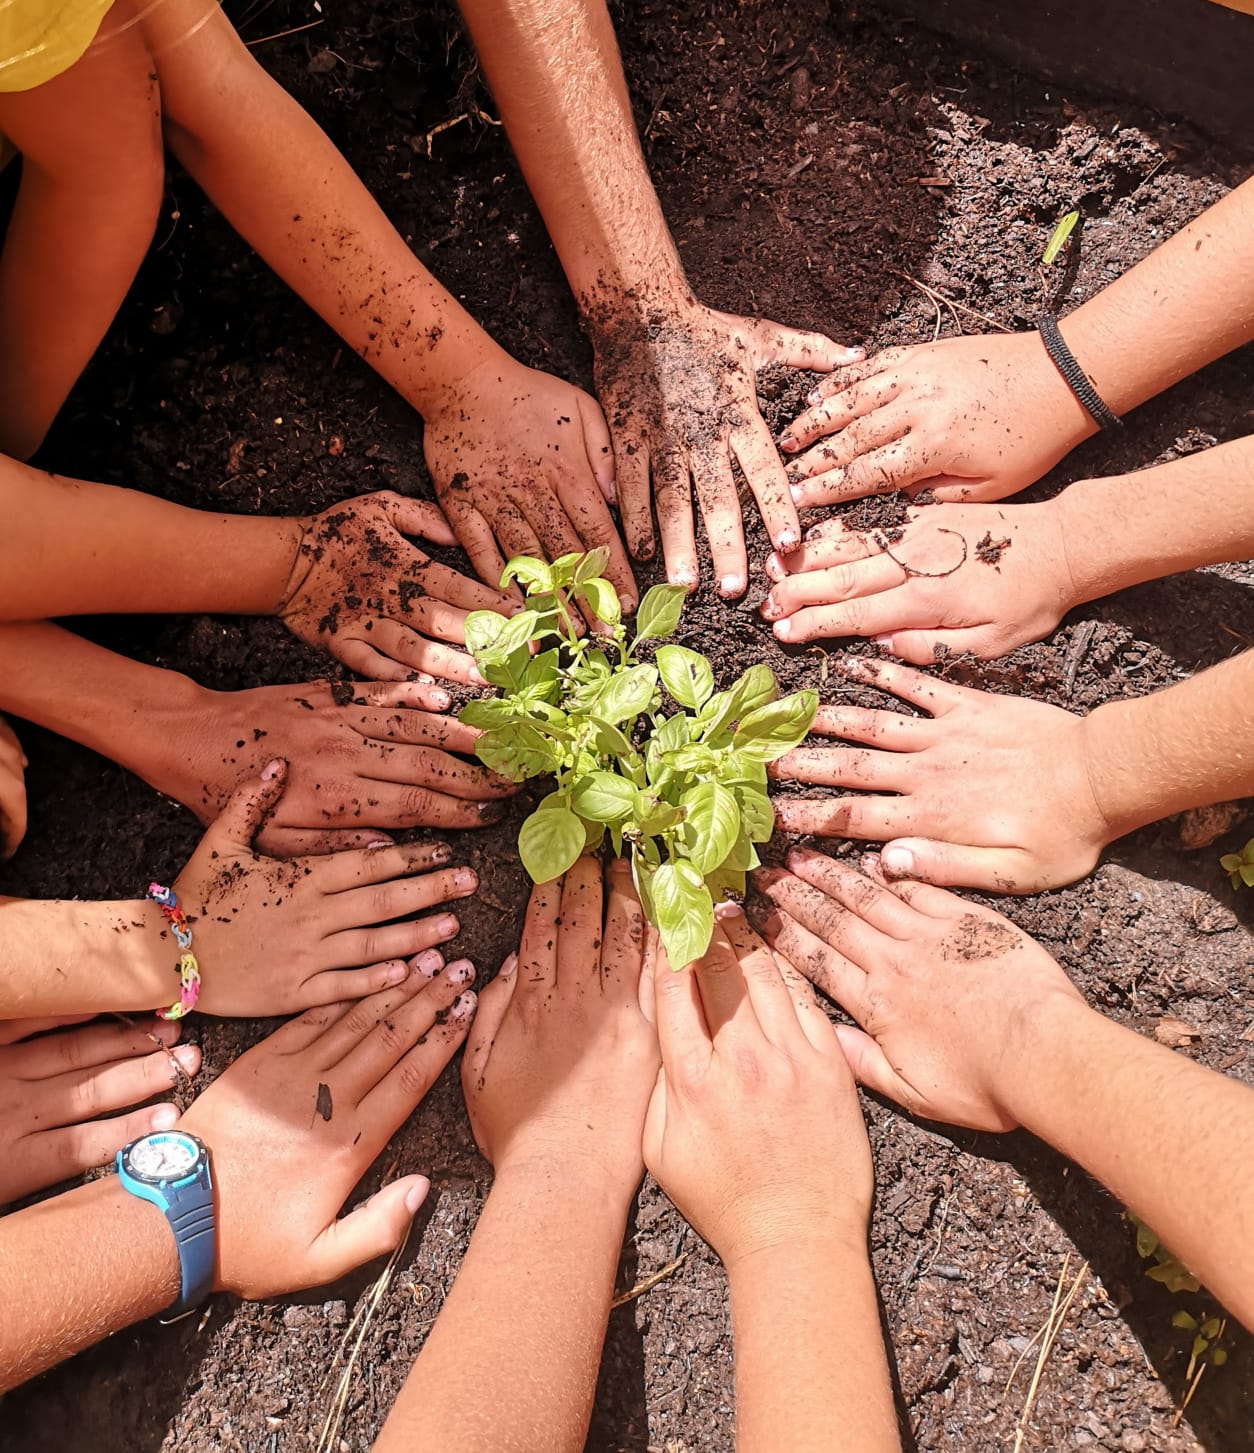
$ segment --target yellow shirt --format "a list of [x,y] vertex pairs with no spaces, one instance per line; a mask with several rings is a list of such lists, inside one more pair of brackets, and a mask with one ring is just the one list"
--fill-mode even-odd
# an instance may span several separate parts
[[58,76],[76,62],[87,50],[113,0],[0,0],[0,92],[18,92],[32,89]]

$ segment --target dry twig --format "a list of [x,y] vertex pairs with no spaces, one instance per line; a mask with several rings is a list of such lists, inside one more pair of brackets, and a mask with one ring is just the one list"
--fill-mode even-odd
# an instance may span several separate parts
[[684,1252],[677,1258],[656,1272],[644,1278],[628,1291],[612,1300],[609,1309],[614,1310],[636,1299],[653,1288],[680,1268],[687,1259],[688,1252]]

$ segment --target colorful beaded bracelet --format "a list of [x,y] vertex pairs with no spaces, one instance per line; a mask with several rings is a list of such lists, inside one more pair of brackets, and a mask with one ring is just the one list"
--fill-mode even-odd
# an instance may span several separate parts
[[192,936],[190,927],[173,891],[169,888],[153,882],[148,887],[147,896],[157,904],[166,920],[170,923],[176,942],[182,952],[176,970],[180,978],[180,999],[165,1010],[157,1011],[158,1017],[167,1020],[178,1020],[196,1008],[200,987],[200,973],[197,959],[191,950]]

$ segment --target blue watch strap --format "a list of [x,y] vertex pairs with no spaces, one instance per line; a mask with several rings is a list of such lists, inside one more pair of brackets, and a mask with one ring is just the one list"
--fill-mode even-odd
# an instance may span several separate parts
[[183,1184],[154,1184],[138,1179],[127,1172],[121,1151],[115,1160],[120,1182],[129,1193],[155,1206],[166,1217],[174,1234],[180,1272],[180,1291],[176,1300],[163,1316],[163,1321],[179,1317],[199,1305],[212,1290],[216,1259],[216,1231],[211,1172],[208,1160]]

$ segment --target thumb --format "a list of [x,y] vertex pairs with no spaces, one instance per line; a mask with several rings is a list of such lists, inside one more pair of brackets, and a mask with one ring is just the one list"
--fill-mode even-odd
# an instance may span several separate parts
[[331,1282],[366,1262],[395,1250],[407,1233],[416,1212],[425,1200],[430,1189],[430,1182],[425,1176],[409,1176],[386,1185],[347,1215],[328,1226],[311,1248],[313,1267],[319,1285]]
[[287,762],[280,757],[268,762],[258,778],[247,780],[238,785],[205,836],[247,850],[266,817],[281,798],[286,784]]
[[486,1070],[496,1036],[511,1002],[517,979],[518,955],[512,952],[503,963],[497,977],[479,993],[476,1015],[470,1030],[462,1064],[463,1093],[469,1101],[482,1090]]
[[906,1107],[913,1112],[915,1098],[905,1083],[893,1068],[878,1041],[861,1029],[836,1022],[833,1027],[842,1052],[857,1082],[870,1090]]
[[457,540],[446,518],[437,505],[400,495],[392,495],[388,505],[388,514],[393,524],[401,533],[448,546],[456,546]]
[[880,865],[887,879],[906,878],[942,886],[962,886],[1003,893],[1027,892],[1026,856],[1020,849],[971,847],[925,839],[903,838],[887,843],[880,852]]

